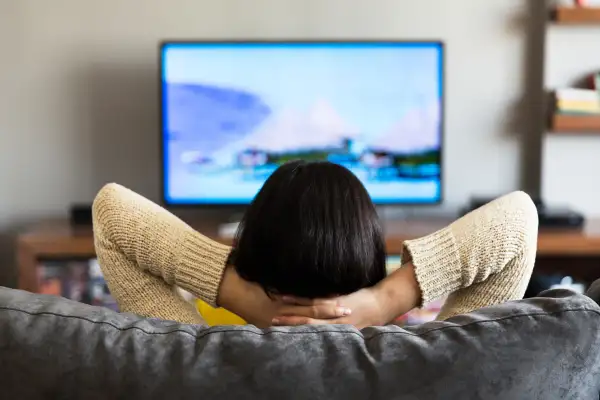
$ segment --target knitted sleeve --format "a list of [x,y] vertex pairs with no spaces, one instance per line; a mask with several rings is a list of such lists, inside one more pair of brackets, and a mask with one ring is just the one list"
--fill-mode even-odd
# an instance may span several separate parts
[[530,197],[523,192],[515,192],[504,196],[464,216],[445,228],[425,237],[404,242],[404,256],[413,262],[417,279],[422,292],[422,304],[449,295],[437,319],[446,319],[454,315],[465,313],[482,307],[522,298],[532,273],[537,249],[538,217],[536,208]]
[[93,204],[93,218],[95,245],[98,259],[108,285],[122,312],[131,312],[139,315],[187,323],[203,323],[193,305],[182,298],[174,288],[181,287],[214,306],[230,248],[211,240],[195,231],[182,221],[161,207],[139,195],[117,184],[107,184],[97,195]]

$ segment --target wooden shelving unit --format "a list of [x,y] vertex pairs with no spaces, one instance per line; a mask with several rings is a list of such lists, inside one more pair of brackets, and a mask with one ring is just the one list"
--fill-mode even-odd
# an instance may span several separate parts
[[553,10],[552,17],[553,21],[558,24],[571,25],[592,25],[596,24],[600,25],[600,7],[568,7],[564,6],[562,7],[558,7]]
[[579,115],[555,114],[551,116],[550,127],[550,131],[553,133],[569,133],[592,134],[596,134],[600,135],[600,116],[592,115]]
[[[556,113],[552,109],[549,121],[549,131],[555,134],[559,134],[563,133],[568,134],[596,134],[600,135],[600,116],[592,115],[576,115],[560,114]],[[598,25],[600,28],[600,7],[558,6],[552,10],[551,18],[554,23],[561,25],[579,25],[583,26]]]

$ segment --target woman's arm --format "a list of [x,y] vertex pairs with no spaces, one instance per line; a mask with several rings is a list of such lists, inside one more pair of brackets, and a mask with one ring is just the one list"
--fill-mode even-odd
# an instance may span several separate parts
[[449,296],[438,318],[444,319],[483,307],[512,300],[521,299],[524,294],[533,270],[537,248],[538,216],[536,208],[530,197],[523,192],[514,192],[497,199],[464,216],[445,228],[425,237],[405,242],[403,262],[412,262],[416,279],[421,290],[420,304],[423,304],[446,295]]
[[101,189],[93,202],[93,217],[95,244],[99,262],[110,290],[122,312],[131,312],[139,315],[188,323],[204,323],[193,305],[183,299],[175,290],[174,285],[179,286],[212,305],[216,304],[217,296],[230,248],[207,238],[164,209],[141,196],[117,184],[108,184]]
[[[455,315],[469,312],[482,307],[522,298],[532,273],[536,254],[538,221],[537,211],[530,197],[522,192],[515,192],[498,199],[464,216],[445,228],[423,238],[406,241],[404,245],[403,266],[372,288],[364,289],[349,295],[331,299],[311,300],[291,298],[287,300],[289,307],[273,321],[277,325],[328,324],[350,324],[360,328],[372,325],[383,325],[416,307],[441,297],[450,295],[437,319],[445,319]],[[333,304],[349,308],[352,314],[339,318],[327,314],[325,309]],[[312,317],[307,313],[307,309],[320,316]]]

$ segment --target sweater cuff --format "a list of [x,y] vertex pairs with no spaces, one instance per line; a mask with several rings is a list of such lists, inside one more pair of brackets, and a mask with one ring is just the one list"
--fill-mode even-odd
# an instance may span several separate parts
[[462,276],[460,259],[458,250],[454,236],[449,227],[443,229],[424,237],[403,242],[404,254],[408,254],[411,260],[402,260],[403,263],[412,260],[417,281],[421,291],[421,300],[419,307],[455,291],[461,287]]
[[189,233],[183,240],[181,260],[175,272],[175,281],[178,286],[190,292],[199,298],[212,306],[216,306],[219,287],[223,276],[227,261],[231,248],[208,238],[194,231]]

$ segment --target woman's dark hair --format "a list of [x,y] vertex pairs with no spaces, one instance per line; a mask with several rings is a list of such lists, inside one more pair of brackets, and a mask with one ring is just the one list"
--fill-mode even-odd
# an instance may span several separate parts
[[365,188],[354,174],[342,166],[327,162],[293,161],[280,166],[267,180],[248,208],[238,228],[234,247],[229,260],[242,278],[261,285],[267,293],[293,295],[308,298],[314,298],[347,294],[375,284],[386,276],[385,249],[382,229],[374,206]]

